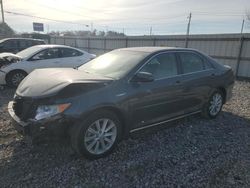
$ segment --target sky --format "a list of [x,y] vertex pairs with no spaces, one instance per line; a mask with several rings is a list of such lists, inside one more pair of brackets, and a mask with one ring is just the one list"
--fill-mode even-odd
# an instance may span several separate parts
[[[241,30],[242,20],[246,18],[246,14],[250,9],[250,0],[69,0],[3,0],[3,4],[5,13],[5,20],[16,32],[33,32],[32,22],[37,22],[44,23],[45,33],[52,31],[79,30],[88,30],[95,29],[104,31],[111,30],[119,32],[124,32],[128,35],[149,35],[151,29],[151,34],[157,35],[180,34],[185,34],[187,29],[188,17],[189,13],[192,13],[190,30],[190,34],[221,33],[239,33]],[[250,21],[246,21],[243,32],[250,32]],[[28,15],[26,16],[13,14],[13,12]]]

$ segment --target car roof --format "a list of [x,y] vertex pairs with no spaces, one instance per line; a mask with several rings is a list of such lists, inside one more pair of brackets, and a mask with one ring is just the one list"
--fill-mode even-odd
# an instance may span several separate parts
[[77,49],[69,46],[63,45],[50,44],[46,44],[44,45],[36,45],[37,47],[44,48],[58,48],[59,47],[68,48]]
[[5,38],[0,41],[14,40],[27,40],[40,41],[45,41],[41,39],[25,38]]
[[142,52],[153,53],[162,51],[181,50],[193,50],[195,49],[188,48],[172,47],[132,47],[128,48],[125,48],[117,49],[123,51],[123,50],[126,51],[133,51]]

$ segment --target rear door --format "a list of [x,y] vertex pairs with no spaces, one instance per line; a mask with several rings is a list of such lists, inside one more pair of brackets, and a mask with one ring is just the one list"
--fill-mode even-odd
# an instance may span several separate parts
[[77,67],[81,65],[89,59],[85,54],[77,50],[70,48],[60,48],[60,59],[62,67],[73,67],[71,68]]
[[205,59],[202,55],[195,52],[188,51],[185,51],[181,52],[177,52],[177,55],[180,62],[181,68],[181,79],[183,90],[182,95],[183,101],[183,108],[185,111],[185,113],[187,113],[200,110],[205,102],[206,102],[212,87],[211,82],[217,80],[213,80],[214,78],[214,70],[211,64],[205,60]]
[[170,52],[165,52],[167,53],[162,53],[154,57],[146,64],[142,68],[137,71],[142,72],[147,72],[152,74],[155,80],[151,82],[137,83],[130,83],[130,90],[132,94],[130,101],[130,105],[133,122],[133,128],[137,128],[145,126],[153,123],[162,121],[170,118],[180,114],[182,109],[181,105],[181,95],[180,76],[178,75],[179,71],[176,57],[174,53]]

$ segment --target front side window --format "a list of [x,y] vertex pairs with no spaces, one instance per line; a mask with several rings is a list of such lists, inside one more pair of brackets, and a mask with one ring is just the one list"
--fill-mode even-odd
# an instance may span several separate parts
[[71,57],[80,56],[84,54],[76,50],[68,48],[61,48],[61,56],[64,57]]
[[178,52],[180,59],[183,73],[186,74],[184,73],[189,73],[201,71],[205,69],[203,59],[197,55],[193,53],[185,52],[180,52],[179,54]]
[[17,49],[17,40],[9,40],[5,41],[3,46],[7,49]]
[[176,58],[174,53],[164,53],[166,54],[161,54],[155,57],[148,62],[140,71],[141,72],[146,72],[151,73],[154,77],[154,79],[159,79],[174,76],[178,74],[177,67],[177,63]]
[[32,60],[41,60],[50,59],[59,58],[59,52],[58,48],[49,48],[51,49],[47,49],[40,52],[32,57]]

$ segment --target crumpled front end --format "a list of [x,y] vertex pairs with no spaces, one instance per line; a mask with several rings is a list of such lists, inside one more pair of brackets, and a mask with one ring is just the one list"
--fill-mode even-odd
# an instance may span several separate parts
[[11,64],[16,63],[20,61],[21,61],[21,57],[18,56],[14,54],[10,53],[1,53],[0,56],[0,69],[1,69]]
[[12,119],[12,123],[16,130],[20,133],[27,136],[34,138],[44,135],[52,134],[58,136],[64,135],[68,124],[66,118],[62,115],[64,114],[58,114],[54,116],[45,119],[39,120],[35,119],[37,107],[38,107],[39,103],[33,99],[31,98],[27,98],[16,96],[15,96],[14,100],[9,102],[8,107],[8,111]]

